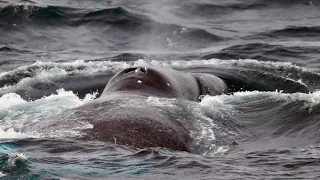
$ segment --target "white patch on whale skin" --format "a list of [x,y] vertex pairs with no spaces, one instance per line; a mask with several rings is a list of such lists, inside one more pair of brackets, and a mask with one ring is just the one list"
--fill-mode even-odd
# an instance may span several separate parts
[[155,106],[166,107],[173,107],[175,102],[176,102],[177,99],[173,98],[172,99],[168,98],[161,98],[157,97],[149,96],[147,100],[146,99],[146,104],[150,104]]
[[171,86],[170,83],[168,83],[166,84],[170,87]]
[[142,81],[141,80],[137,80],[137,83],[142,83]]

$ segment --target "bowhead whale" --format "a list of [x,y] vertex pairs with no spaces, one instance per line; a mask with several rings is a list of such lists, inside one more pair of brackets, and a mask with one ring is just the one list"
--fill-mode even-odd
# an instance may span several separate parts
[[[171,98],[182,99],[192,101],[199,101],[199,96],[204,95],[218,95],[226,92],[227,86],[223,80],[211,74],[193,73],[187,73],[167,68],[148,65],[146,66],[128,68],[121,71],[116,74],[110,79],[100,97],[88,103],[74,109],[72,118],[77,118],[84,119],[92,124],[93,128],[85,131],[82,139],[103,141],[140,148],[153,147],[164,147],[182,151],[189,151],[188,145],[190,140],[190,134],[186,128],[178,122],[176,115],[167,113],[148,104],[146,99],[151,96],[165,98]],[[124,105],[133,101],[139,105]]]

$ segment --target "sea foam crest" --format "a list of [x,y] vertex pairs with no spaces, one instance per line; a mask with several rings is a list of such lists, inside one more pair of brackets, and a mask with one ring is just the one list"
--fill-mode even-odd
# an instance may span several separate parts
[[264,61],[260,61],[253,59],[248,59],[228,60],[224,60],[213,58],[212,59],[204,60],[191,60],[185,61],[187,60],[176,60],[164,61],[152,60],[140,59],[134,62],[132,65],[137,66],[151,64],[161,66],[168,66],[179,67],[184,66],[182,67],[207,65],[220,66],[255,66],[259,67],[264,66],[262,67],[277,68],[292,68],[303,69],[303,68],[293,64],[289,62],[280,62]]
[[89,74],[94,74],[101,71],[105,70],[109,70],[111,71],[115,69],[124,68],[128,66],[128,64],[124,62],[101,61],[93,61],[75,60],[77,61],[59,63],[57,62],[46,62],[38,61],[30,65],[22,66],[19,67],[8,72],[4,72],[0,73],[0,78],[5,76],[8,75],[13,75],[27,70],[32,71],[36,71],[37,73],[36,74],[40,73],[44,71],[52,72],[56,72],[54,71],[50,71],[51,69],[55,70],[59,69],[64,70],[67,74],[69,73],[76,74],[74,73]]
[[150,64],[160,66],[171,66],[176,67],[184,66],[182,67],[195,66],[207,65],[222,66],[228,65],[235,66],[254,66],[261,67],[261,66],[273,68],[291,68],[304,69],[300,67],[289,62],[280,62],[260,61],[252,59],[226,60],[217,59],[213,58],[208,60],[192,60],[188,61],[182,60],[178,60],[162,61],[156,60],[140,59],[136,61],[127,62],[109,61],[89,61],[79,60],[71,62],[58,63],[56,62],[44,62],[38,61],[31,65],[26,66],[22,66],[16,69],[12,70],[8,72],[0,72],[0,79],[6,76],[11,75],[22,73],[26,71],[35,71],[35,75],[39,74],[39,79],[45,78],[57,77],[53,75],[65,75],[86,74],[84,75],[96,74],[100,72],[115,72],[121,69],[134,66],[142,66]]
[[81,60],[77,60],[77,61],[61,63],[51,62],[44,62],[38,61],[31,65],[26,66],[22,66],[16,69],[6,72],[2,72],[0,75],[0,81],[6,81],[10,82],[10,78],[14,78],[14,79],[18,78],[18,83],[12,86],[8,84],[1,88],[0,87],[0,92],[9,92],[18,87],[23,87],[28,86],[32,83],[37,82],[49,83],[54,80],[60,79],[64,77],[78,75],[88,75],[88,76],[105,72],[112,72],[116,70],[128,67],[127,63],[106,61],[96,62],[91,61],[87,62]]
[[8,108],[15,105],[26,103],[26,101],[21,98],[20,95],[13,93],[9,93],[7,94],[6,94],[1,97],[0,98],[0,110],[3,109]]
[[11,138],[9,139],[18,138],[27,138],[31,136],[28,135],[23,133],[17,132],[12,128],[7,129],[5,130],[0,127],[0,136],[2,139],[6,139]]
[[[229,60],[212,59],[206,60],[193,60],[189,61],[179,60],[164,61],[154,60],[140,59],[136,61],[126,62],[102,61],[92,61],[76,60],[78,61],[60,63],[54,62],[43,62],[39,61],[29,66],[22,66],[16,69],[6,72],[2,72],[0,75],[0,84],[5,84],[0,89],[1,94],[12,92],[16,89],[27,88],[34,83],[45,83],[49,84],[55,80],[58,80],[70,76],[84,75],[87,76],[110,73],[114,73],[125,68],[135,66],[144,66],[150,64],[158,66],[172,67],[175,68],[201,66],[210,66],[222,68],[234,68],[236,67],[253,69],[252,68],[266,69],[270,71],[280,70],[282,72],[285,68],[289,73],[292,68],[298,71],[309,71],[305,69],[288,62],[277,62],[259,61],[251,59]],[[16,84],[7,84],[16,81]]]
[[20,96],[14,93],[5,94],[4,96],[0,97],[0,138],[19,138],[38,137],[42,136],[36,132],[23,132],[23,129],[33,123],[43,120],[48,117],[53,116],[58,113],[66,109],[67,109],[79,106],[92,100],[96,97],[97,93],[87,94],[84,99],[81,99],[75,94],[71,91],[66,91],[63,89],[59,89],[56,94],[50,95],[34,101],[27,101],[23,100]]
[[[216,143],[220,140],[231,142],[239,137],[237,130],[237,126],[233,126],[231,122],[237,122],[237,118],[242,117],[243,110],[260,107],[259,103],[276,103],[272,106],[282,106],[293,103],[300,105],[300,108],[311,111],[316,110],[320,104],[320,90],[312,93],[283,93],[280,91],[267,92],[253,91],[247,91],[245,92],[237,92],[231,95],[225,94],[217,96],[204,96],[199,104],[201,108],[196,111],[197,107],[193,108],[194,113],[198,114],[203,118],[195,120],[202,131],[200,134],[193,134],[193,136],[197,142],[203,144],[198,149],[202,148],[204,145],[207,149],[203,149],[202,154],[207,155],[213,155],[217,153],[222,153],[228,151],[229,144],[224,144],[220,145]],[[227,124],[227,126],[223,125]],[[303,103],[296,103],[301,102]]]
[[241,103],[241,104],[248,103],[265,98],[284,101],[282,102],[286,103],[290,103],[298,101],[302,101],[306,103],[304,103],[304,107],[312,107],[320,104],[320,91],[316,91],[312,93],[282,93],[282,91],[265,92],[255,91],[247,91],[243,92],[236,92],[231,95],[209,96],[205,96],[200,103],[201,106],[206,107],[211,107],[215,106],[213,110],[216,110],[218,106],[223,107],[223,108],[226,112],[230,112],[231,113],[238,104]]

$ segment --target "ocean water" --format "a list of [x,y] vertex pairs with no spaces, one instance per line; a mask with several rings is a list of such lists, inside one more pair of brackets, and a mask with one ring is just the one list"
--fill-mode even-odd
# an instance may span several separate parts
[[[0,0],[0,179],[320,179],[320,29],[320,5],[319,1],[293,0],[210,0],[193,1],[189,0],[138,0],[134,1],[120,0],[58,0],[54,1],[42,0]],[[53,118],[63,111],[78,107],[99,97],[109,79],[121,69],[146,64],[169,67],[183,72],[201,72],[217,75],[229,85],[230,93],[217,96],[202,96],[200,102],[190,102],[185,100],[150,97],[144,102],[151,106],[164,109],[171,113],[180,112],[191,112],[193,122],[179,121],[190,131],[193,141],[191,153],[176,151],[164,148],[153,148],[139,149],[116,144],[93,141],[83,141],[72,138],[80,136],[83,129],[92,128],[92,124],[74,120],[72,126],[62,126],[58,128],[47,128]],[[131,99],[130,104],[138,103]]]

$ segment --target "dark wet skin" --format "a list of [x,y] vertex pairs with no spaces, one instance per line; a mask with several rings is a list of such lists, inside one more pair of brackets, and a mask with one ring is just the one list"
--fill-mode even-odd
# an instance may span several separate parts
[[[212,75],[206,74],[200,74],[184,73],[168,68],[145,66],[147,67],[137,67],[125,69],[118,73],[110,79],[100,98],[97,99],[90,103],[77,108],[78,111],[77,116],[85,117],[93,125],[93,129],[87,130],[84,139],[89,140],[96,140],[131,146],[139,148],[156,147],[164,147],[182,151],[189,151],[188,145],[191,140],[188,130],[176,120],[189,117],[176,114],[169,114],[146,103],[146,99],[151,96],[167,98],[172,98],[183,99],[193,101],[198,101],[200,95],[216,95],[224,93],[227,87],[222,80]],[[128,99],[140,103],[139,106],[128,105]],[[123,104],[127,104],[124,108]]]

